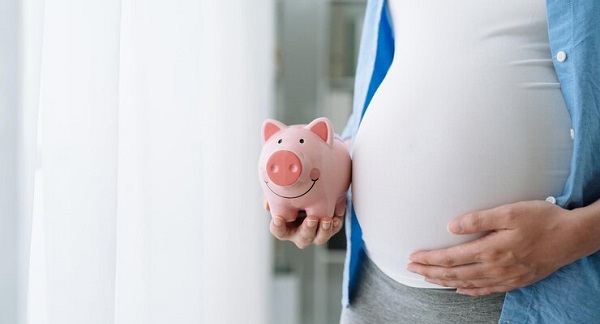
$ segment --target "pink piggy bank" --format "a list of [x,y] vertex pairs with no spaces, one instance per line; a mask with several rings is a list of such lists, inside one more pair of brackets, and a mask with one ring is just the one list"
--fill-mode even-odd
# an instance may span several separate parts
[[276,120],[266,120],[262,127],[262,138],[263,146],[259,161],[259,175],[267,206],[273,216],[279,216],[288,222],[294,221],[297,217],[299,211],[304,210],[308,216],[325,217],[342,216],[345,210],[346,196],[349,187],[351,176],[351,159],[348,151],[342,140],[335,136],[331,122],[326,117],[316,119],[307,125],[296,125],[288,126]]

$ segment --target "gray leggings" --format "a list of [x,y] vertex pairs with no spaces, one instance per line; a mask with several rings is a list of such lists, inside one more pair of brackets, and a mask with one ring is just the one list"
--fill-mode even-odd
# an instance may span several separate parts
[[363,252],[362,259],[362,267],[357,288],[352,297],[350,306],[342,310],[340,324],[408,323],[412,324],[425,323],[445,324],[458,323],[497,323],[503,306],[504,294],[496,294],[480,297],[471,297],[457,294],[451,289],[425,289],[408,287],[397,282],[387,276],[371,262]]

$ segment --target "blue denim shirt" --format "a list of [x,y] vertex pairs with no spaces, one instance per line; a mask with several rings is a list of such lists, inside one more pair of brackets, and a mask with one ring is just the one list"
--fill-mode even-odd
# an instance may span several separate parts
[[[570,209],[589,205],[600,198],[600,0],[547,0],[548,33],[553,60],[566,104],[570,114],[574,131],[574,147],[570,173],[561,196],[557,197],[557,205]],[[500,323],[600,323],[600,251],[560,269],[545,279],[527,287],[514,290],[506,294]],[[364,113],[374,93],[385,76],[393,58],[394,48],[393,33],[384,0],[368,0],[356,76],[354,110],[341,137],[352,138],[357,131]],[[344,278],[343,305],[347,306],[351,300],[359,263],[360,250],[363,244],[360,227],[350,203],[346,219],[346,228],[349,239]],[[556,59],[559,52],[563,52],[560,61]]]

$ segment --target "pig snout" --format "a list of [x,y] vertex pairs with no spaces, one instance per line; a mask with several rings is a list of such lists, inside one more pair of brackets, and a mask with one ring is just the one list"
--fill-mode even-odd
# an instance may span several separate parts
[[270,180],[280,186],[288,186],[294,184],[300,176],[302,172],[302,163],[299,157],[293,152],[285,150],[281,150],[272,154],[267,161],[267,173]]

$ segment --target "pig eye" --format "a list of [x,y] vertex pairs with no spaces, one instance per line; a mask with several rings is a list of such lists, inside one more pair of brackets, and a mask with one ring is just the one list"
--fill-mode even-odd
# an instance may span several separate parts
[[279,139],[277,143],[280,144],[282,143],[282,139]]
[[300,139],[299,142],[302,144],[305,142],[304,139]]

